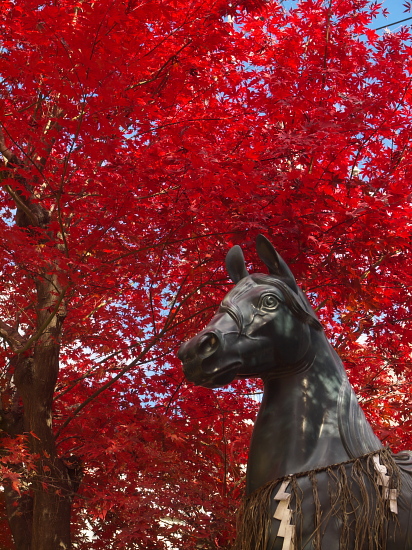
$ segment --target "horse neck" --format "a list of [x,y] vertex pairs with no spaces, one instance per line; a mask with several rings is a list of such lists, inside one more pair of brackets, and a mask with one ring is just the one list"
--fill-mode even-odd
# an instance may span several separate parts
[[310,470],[342,462],[380,448],[380,442],[373,433],[358,404],[341,362],[321,331],[316,336],[316,357],[310,368],[305,372],[292,376],[278,379],[269,377],[264,380],[264,395],[254,429],[249,456],[247,476],[247,495],[269,481],[291,474]]

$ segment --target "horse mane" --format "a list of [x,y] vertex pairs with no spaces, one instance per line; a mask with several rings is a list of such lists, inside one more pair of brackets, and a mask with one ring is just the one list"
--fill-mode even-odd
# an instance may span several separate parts
[[355,394],[347,378],[345,377],[341,386],[338,398],[338,424],[342,442],[348,455],[353,458],[357,457],[382,448],[382,444],[378,438],[374,433],[363,412],[359,404]]

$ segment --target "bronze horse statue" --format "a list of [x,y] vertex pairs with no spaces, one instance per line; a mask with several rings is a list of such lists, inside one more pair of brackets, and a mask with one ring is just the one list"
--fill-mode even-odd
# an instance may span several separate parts
[[412,452],[408,451],[394,455],[382,445],[364,416],[349,382],[342,363],[327,339],[316,315],[287,265],[266,238],[259,234],[257,241],[257,252],[270,274],[248,274],[241,247],[231,247],[226,259],[227,270],[235,286],[224,298],[217,312],[205,329],[181,346],[178,355],[182,362],[186,378],[197,385],[212,388],[223,386],[239,378],[262,378],[264,386],[263,399],[254,428],[248,460],[246,483],[246,498],[241,512],[235,550],[412,550],[412,520],[411,516],[412,478]]

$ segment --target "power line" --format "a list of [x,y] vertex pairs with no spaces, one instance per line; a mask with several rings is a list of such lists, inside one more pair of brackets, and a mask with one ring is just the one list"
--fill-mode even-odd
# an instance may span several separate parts
[[393,26],[397,24],[402,23],[404,22],[412,19],[412,16],[405,19],[389,24],[382,26],[378,28],[374,29],[376,31],[381,30],[388,27]]

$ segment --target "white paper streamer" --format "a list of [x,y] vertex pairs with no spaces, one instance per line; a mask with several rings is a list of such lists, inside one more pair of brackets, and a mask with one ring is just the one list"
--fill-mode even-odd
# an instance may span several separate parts
[[293,512],[289,507],[291,496],[291,494],[286,492],[286,490],[290,482],[289,480],[285,480],[274,497],[274,500],[279,502],[274,514],[274,518],[280,521],[280,524],[277,536],[284,538],[282,550],[294,550],[294,544],[295,526],[291,524]]
[[379,455],[373,455],[373,460],[375,469],[378,475],[378,484],[382,486],[382,494],[383,498],[389,500],[389,505],[391,512],[398,514],[397,500],[398,492],[396,489],[390,489],[389,486],[390,481],[390,477],[387,473],[387,469],[385,465],[380,464]]

